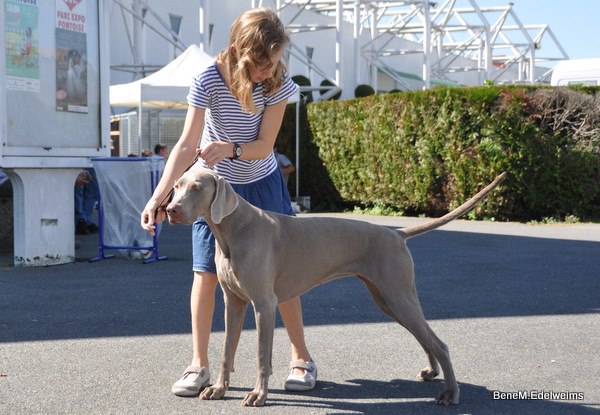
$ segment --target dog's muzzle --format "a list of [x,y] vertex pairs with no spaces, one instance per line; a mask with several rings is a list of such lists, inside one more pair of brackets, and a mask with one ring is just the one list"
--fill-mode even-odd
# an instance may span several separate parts
[[168,219],[170,224],[176,223],[180,223],[187,224],[191,223],[191,222],[184,213],[183,210],[182,205],[178,203],[171,203],[166,207],[166,211]]

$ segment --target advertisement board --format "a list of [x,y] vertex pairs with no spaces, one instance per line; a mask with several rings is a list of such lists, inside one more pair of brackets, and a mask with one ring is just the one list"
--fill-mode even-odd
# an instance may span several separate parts
[[[0,120],[2,124],[0,154],[0,167],[73,166],[74,162],[63,158],[86,158],[92,156],[106,156],[110,153],[108,133],[109,120],[108,107],[108,71],[99,63],[108,58],[107,44],[101,33],[105,17],[104,1],[84,0],[4,0],[0,15],[2,26],[0,33],[0,46],[3,52],[0,57],[2,72],[0,76]],[[54,164],[40,158],[57,158]]]
[[0,11],[0,168],[9,177],[12,190],[14,237],[14,266],[46,266],[74,261],[74,196],[75,180],[83,167],[91,167],[90,157],[110,155],[109,134],[109,60],[106,26],[108,12],[105,0],[3,0]]

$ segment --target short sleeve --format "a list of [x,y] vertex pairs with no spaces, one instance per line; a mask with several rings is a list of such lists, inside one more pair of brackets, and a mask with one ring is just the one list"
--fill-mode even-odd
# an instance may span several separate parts
[[279,90],[275,93],[271,95],[266,97],[266,102],[265,102],[267,106],[275,105],[283,100],[288,99],[295,94],[298,90],[298,85],[295,84],[287,72],[285,72],[283,81],[281,86]]
[[202,81],[202,74],[201,74],[193,78],[187,98],[188,104],[194,107],[199,108],[208,108],[209,102],[209,98],[208,93]]
[[281,159],[281,165],[284,167],[290,166],[292,164],[288,157],[283,154],[279,154],[279,156]]

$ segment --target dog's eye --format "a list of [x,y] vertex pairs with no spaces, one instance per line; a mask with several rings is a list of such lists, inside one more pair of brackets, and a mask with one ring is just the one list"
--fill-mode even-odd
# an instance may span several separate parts
[[192,187],[193,187],[194,190],[200,190],[202,188],[202,184],[199,182],[195,182]]

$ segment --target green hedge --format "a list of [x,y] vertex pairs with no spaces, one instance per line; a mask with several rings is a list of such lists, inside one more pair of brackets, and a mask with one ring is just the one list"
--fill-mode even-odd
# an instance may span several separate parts
[[[333,211],[348,207],[352,204],[344,201],[332,181],[328,172],[318,154],[319,150],[314,141],[308,124],[306,104],[300,103],[300,165],[298,171],[290,175],[288,189],[293,199],[296,195],[296,174],[300,175],[300,196],[311,196],[311,211]],[[288,104],[277,139],[279,151],[287,156],[296,165],[296,109],[295,104]]]
[[360,84],[355,89],[354,95],[356,98],[360,98],[370,96],[375,94],[375,90],[370,85]]
[[[306,191],[312,191],[322,185],[325,189],[316,195],[316,204],[335,205],[342,201],[365,205],[384,205],[407,214],[424,214],[437,216],[458,206],[504,170],[508,172],[508,177],[498,190],[479,205],[472,216],[479,218],[492,217],[503,220],[526,220],[574,215],[582,219],[600,219],[600,95],[597,88],[582,88],[504,87],[486,86],[477,88],[436,88],[432,90],[376,95],[353,100],[320,102],[307,105],[311,131],[303,130],[304,174]],[[306,168],[322,168],[321,162],[327,169],[312,178]]]

